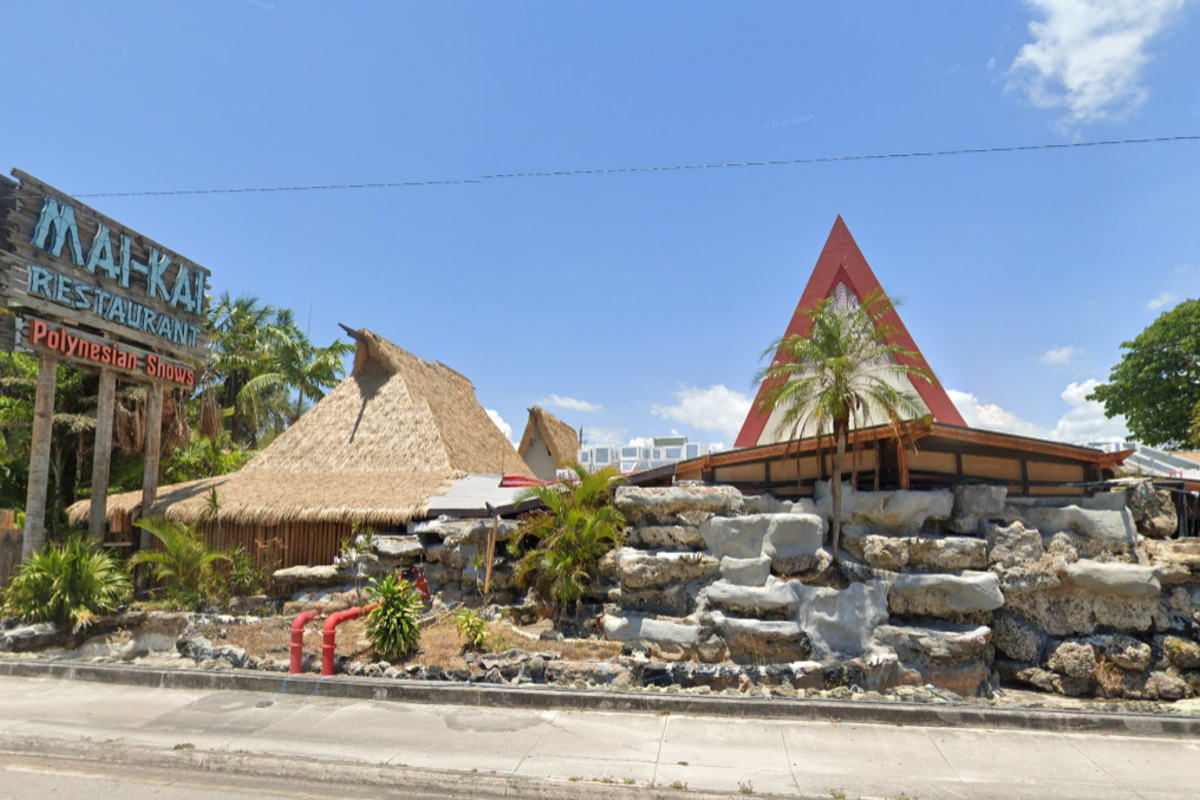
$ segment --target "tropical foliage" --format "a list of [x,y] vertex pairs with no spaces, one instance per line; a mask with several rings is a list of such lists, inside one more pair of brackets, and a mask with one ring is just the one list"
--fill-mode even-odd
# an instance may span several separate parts
[[457,633],[465,639],[465,649],[481,651],[489,637],[486,620],[474,609],[461,607],[453,613]]
[[1097,386],[1087,399],[1102,402],[1107,418],[1123,414],[1128,428],[1136,440],[1151,446],[1179,447],[1190,441],[1200,446],[1200,298],[1185,301],[1161,315],[1133,340],[1122,343],[1123,354],[1119,363],[1112,369],[1107,383]]
[[82,537],[71,537],[60,543],[51,543],[36,552],[20,566],[4,597],[3,613],[35,621],[53,621],[61,627],[77,631],[89,625],[96,616],[113,611],[131,595],[131,584],[118,560],[107,551],[91,549]]
[[423,608],[423,602],[413,586],[408,581],[398,578],[395,573],[390,573],[381,580],[371,579],[367,592],[380,604],[368,614],[366,630],[378,654],[385,660],[399,660],[417,649],[420,638],[420,619]]
[[510,554],[520,557],[515,574],[520,585],[532,587],[540,602],[560,618],[567,609],[581,599],[593,577],[600,560],[608,551],[623,546],[625,519],[611,502],[612,487],[622,479],[615,467],[591,473],[577,461],[569,465],[575,477],[552,485],[531,487],[518,495],[518,502],[533,498],[540,499],[546,508],[525,517],[509,545]]
[[162,548],[140,550],[129,559],[128,566],[134,569],[144,564],[149,566],[152,577],[164,584],[164,594],[168,601],[185,608],[197,608],[211,597],[223,593],[222,576],[215,568],[216,562],[230,561],[231,557],[226,553],[210,549],[205,543],[195,526],[156,517],[136,520],[135,525],[151,533]]
[[865,297],[860,305],[847,312],[840,312],[828,298],[805,312],[813,324],[807,335],[789,335],[773,343],[762,355],[775,358],[755,379],[765,387],[758,401],[758,411],[767,414],[781,408],[780,429],[789,433],[789,438],[832,435],[836,443],[831,488],[833,525],[831,545],[836,559],[840,542],[842,503],[841,477],[845,472],[845,455],[849,433],[869,422],[891,424],[899,437],[901,421],[924,413],[914,394],[896,388],[897,378],[917,377],[934,383],[935,376],[919,363],[917,354],[891,342],[896,330],[885,319],[894,307],[886,295],[877,291]]

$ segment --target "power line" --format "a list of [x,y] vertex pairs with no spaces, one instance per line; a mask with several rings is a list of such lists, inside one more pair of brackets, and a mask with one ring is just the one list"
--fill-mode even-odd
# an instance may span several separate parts
[[1052,143],[922,151],[809,157],[791,159],[583,169],[485,174],[473,179],[462,179],[285,186],[88,193],[74,195],[81,198],[168,196],[375,189],[470,184],[480,184],[486,181],[525,178],[563,177],[613,174],[799,165],[845,162],[921,158],[1103,147],[1140,144],[1154,144],[1200,140],[1200,134],[1160,137],[1061,143]]

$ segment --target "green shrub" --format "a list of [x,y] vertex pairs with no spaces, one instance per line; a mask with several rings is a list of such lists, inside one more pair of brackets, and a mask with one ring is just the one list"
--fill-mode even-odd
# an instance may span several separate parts
[[489,636],[485,620],[474,610],[463,607],[454,612],[455,623],[458,634],[466,639],[465,648],[478,651],[483,648]]
[[91,549],[87,541],[80,537],[72,537],[60,544],[47,544],[22,564],[5,594],[4,612],[34,621],[49,621],[76,631],[88,626],[96,615],[111,612],[130,595],[132,586],[118,560],[107,551]]
[[214,568],[216,561],[230,561],[230,556],[223,552],[210,549],[194,526],[159,518],[138,519],[135,524],[149,532],[162,543],[164,549],[144,550],[135,553],[127,562],[131,569],[147,563],[154,578],[166,584],[164,593],[167,600],[180,607],[197,608],[210,598],[225,593],[224,582]]
[[510,555],[521,557],[515,570],[519,586],[531,586],[540,602],[554,611],[560,620],[567,608],[581,599],[595,573],[600,559],[609,551],[623,546],[625,519],[611,502],[611,488],[623,479],[613,468],[591,473],[576,461],[569,465],[576,477],[556,485],[532,487],[518,495],[517,502],[534,498],[541,500],[546,508],[524,518],[509,545]]
[[398,578],[394,573],[390,573],[381,580],[371,579],[367,591],[380,605],[371,611],[367,619],[367,634],[373,643],[378,654],[386,660],[397,660],[414,651],[418,647],[420,636],[420,620],[423,604],[420,597],[409,582]]
[[263,591],[266,580],[265,572],[255,564],[254,560],[244,546],[238,545],[229,555],[228,576],[227,580],[228,590],[236,596],[248,596],[258,594]]

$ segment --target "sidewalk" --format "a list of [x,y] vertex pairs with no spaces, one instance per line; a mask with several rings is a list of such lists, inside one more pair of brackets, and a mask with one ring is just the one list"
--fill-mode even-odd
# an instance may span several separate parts
[[670,795],[686,786],[687,793],[747,793],[830,798],[836,788],[850,797],[971,798],[1160,798],[1193,796],[1200,783],[1200,740],[959,728],[922,728],[852,723],[718,718],[694,715],[590,711],[485,708],[249,692],[149,688],[41,678],[4,677],[0,679],[0,752],[263,774],[307,774],[412,787],[413,792],[484,796],[604,796],[641,797],[650,783]]

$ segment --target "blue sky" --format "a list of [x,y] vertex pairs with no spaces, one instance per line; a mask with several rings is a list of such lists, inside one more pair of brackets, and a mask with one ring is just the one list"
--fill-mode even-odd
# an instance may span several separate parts
[[[542,404],[600,444],[679,431],[701,441],[731,443],[752,395],[759,354],[785,328],[836,215],[841,213],[885,288],[902,299],[905,324],[970,423],[1073,441],[1118,436],[1124,429],[1082,398],[1119,358],[1119,345],[1200,287],[1200,141],[991,155],[502,180],[408,188],[90,199],[94,206],[213,270],[213,288],[293,308],[318,342],[338,336],[337,323],[370,328],[423,358],[441,360],[471,378],[480,401],[520,434],[528,405]],[[72,193],[466,179],[495,173],[726,162],[1200,134],[1200,2],[1181,0],[1047,0],[980,3],[928,2],[322,2],[204,0],[92,3],[64,1],[6,6],[3,29],[8,76],[0,159]]]

